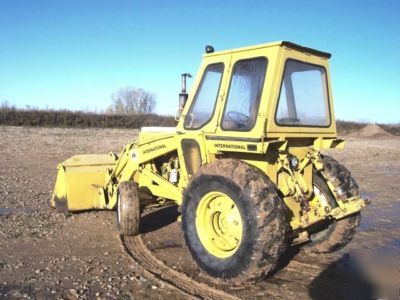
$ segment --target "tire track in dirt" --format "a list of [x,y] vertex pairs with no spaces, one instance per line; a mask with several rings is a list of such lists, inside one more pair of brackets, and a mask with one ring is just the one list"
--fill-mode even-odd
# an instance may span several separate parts
[[160,281],[170,287],[176,288],[186,295],[200,299],[227,300],[238,300],[239,298],[226,292],[214,288],[204,283],[201,283],[194,280],[186,275],[171,268],[155,257],[143,242],[142,237],[139,235],[135,236],[121,236],[121,240],[126,250],[137,264],[144,269],[145,273],[158,281]]

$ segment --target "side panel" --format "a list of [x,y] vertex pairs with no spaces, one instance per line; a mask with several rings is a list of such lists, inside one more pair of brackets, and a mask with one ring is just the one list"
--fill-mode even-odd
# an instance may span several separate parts
[[[204,134],[201,132],[188,132],[187,134],[181,135],[177,137],[178,141],[178,155],[180,163],[181,178],[178,185],[182,188],[186,188],[191,176],[195,174],[200,166],[209,162],[210,162],[210,158],[206,151]],[[188,141],[193,147],[187,147]],[[189,155],[189,157],[186,156]]]
[[182,139],[181,144],[184,160],[184,164],[186,168],[186,171],[189,176],[193,175],[197,173],[202,164],[202,160],[200,146],[198,142],[194,139]]

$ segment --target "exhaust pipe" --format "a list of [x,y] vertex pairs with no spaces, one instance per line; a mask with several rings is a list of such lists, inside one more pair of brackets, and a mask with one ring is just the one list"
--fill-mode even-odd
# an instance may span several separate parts
[[189,73],[183,73],[182,75],[181,73],[181,77],[182,85],[181,94],[186,94],[186,79],[187,77],[190,78],[193,76]]
[[176,115],[175,120],[178,121],[186,104],[188,98],[188,94],[186,90],[186,84],[187,78],[192,78],[192,75],[189,73],[185,73],[181,74],[181,91],[179,94],[179,104],[178,111]]

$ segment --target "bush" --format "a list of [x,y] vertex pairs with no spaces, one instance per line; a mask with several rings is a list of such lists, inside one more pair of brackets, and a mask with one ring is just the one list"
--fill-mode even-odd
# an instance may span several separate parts
[[336,123],[337,130],[338,134],[347,134],[352,132],[361,130],[361,129],[367,125],[367,123],[352,122],[350,121],[337,120]]
[[0,108],[0,125],[19,126],[63,127],[94,128],[139,128],[143,126],[175,126],[176,123],[173,117],[167,116],[162,116],[154,114],[128,115],[105,114],[88,112],[76,112],[65,110],[51,110],[29,109],[18,109],[14,107],[2,105]]
[[[174,126],[177,124],[172,116],[162,116],[154,114],[137,114],[133,115],[121,114],[122,115],[87,112],[75,112],[67,110],[57,110],[23,109],[18,109],[13,106],[8,105],[4,102],[0,107],[0,125],[19,126],[61,127],[96,128],[139,128],[143,126]],[[347,134],[354,131],[359,131],[368,124],[362,123],[339,120],[336,122],[338,134]],[[400,136],[400,124],[378,124],[386,131],[396,136]]]
[[396,136],[400,136],[400,124],[377,124],[381,127],[387,132],[391,134]]

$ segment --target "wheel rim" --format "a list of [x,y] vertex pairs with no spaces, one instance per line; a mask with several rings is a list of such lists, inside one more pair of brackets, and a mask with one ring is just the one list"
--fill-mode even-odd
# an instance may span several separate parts
[[221,192],[209,192],[200,201],[196,211],[196,228],[200,240],[205,249],[211,254],[220,258],[226,258],[232,256],[237,250],[239,248],[243,232],[243,225],[241,216],[238,208],[234,201],[227,195]]

